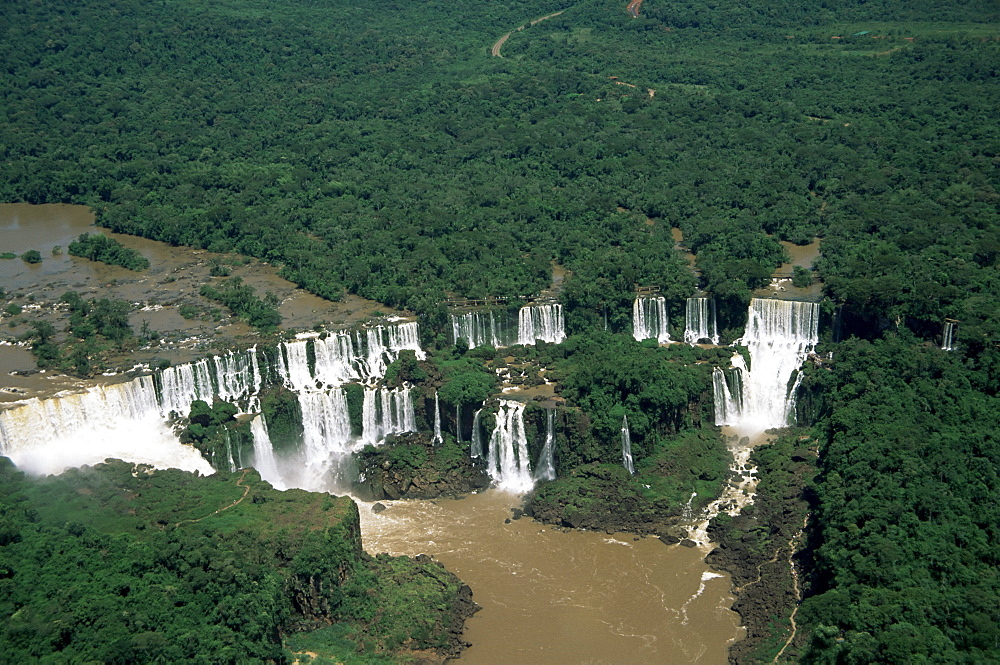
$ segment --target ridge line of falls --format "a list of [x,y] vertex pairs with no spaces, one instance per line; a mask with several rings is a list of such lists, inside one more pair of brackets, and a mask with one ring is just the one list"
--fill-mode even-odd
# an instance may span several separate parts
[[546,437],[541,451],[540,451],[534,474],[534,480],[539,481],[543,480],[547,481],[556,479],[556,472],[554,462],[554,450],[555,446],[554,427],[554,423],[555,409],[548,409],[546,412]]
[[528,457],[527,442],[523,418],[524,404],[509,400],[501,400],[496,415],[496,426],[490,438],[487,465],[489,475],[498,489],[516,493],[524,493],[530,491],[534,485]]
[[633,303],[633,337],[638,341],[652,338],[656,339],[658,343],[663,344],[671,342],[667,312],[666,299],[660,295],[655,297],[637,297]]
[[[250,419],[255,457],[265,478],[278,486],[287,484],[276,471],[284,469],[295,478],[296,486],[325,489],[329,478],[338,478],[340,462],[360,444],[352,435],[344,387],[345,383],[366,381],[378,402],[371,416],[372,424],[360,442],[382,442],[379,435],[416,430],[410,389],[373,388],[382,378],[386,367],[404,349],[412,349],[419,359],[426,357],[419,346],[419,328],[414,321],[394,325],[374,325],[357,332],[335,332],[280,343],[272,356],[260,355],[255,346],[167,368],[120,383],[92,386],[81,392],[27,400],[0,411],[0,454],[10,456],[19,467],[34,473],[58,473],[68,467],[101,462],[111,456],[164,468],[171,467],[213,473],[212,467],[193,446],[181,445],[169,422],[174,415],[186,417],[194,400],[202,400],[210,404],[217,398],[234,403],[241,414],[260,414],[260,393],[279,384],[294,392],[302,413],[303,438],[294,460],[275,454],[264,418]],[[243,463],[243,448],[225,439],[225,460],[219,460],[219,469]]]
[[480,414],[482,413],[482,409],[475,411],[472,425],[471,444],[470,454],[472,458],[477,458],[482,457],[484,453],[480,422]]
[[717,332],[715,298],[701,297],[693,297],[686,300],[684,342],[692,346],[703,342],[718,345],[719,337]]
[[623,466],[631,476],[635,474],[633,458],[631,448],[630,430],[628,424],[627,415],[624,415],[621,431]]
[[434,400],[434,406],[435,412],[434,417],[434,421],[433,443],[437,444],[441,444],[443,440],[441,428],[441,413],[440,409],[439,396],[437,391],[435,391]]

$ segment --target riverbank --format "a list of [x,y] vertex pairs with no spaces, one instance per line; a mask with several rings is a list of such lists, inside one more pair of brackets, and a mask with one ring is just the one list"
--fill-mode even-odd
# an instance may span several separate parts
[[[705,559],[708,564],[731,575],[736,599],[733,608],[740,616],[746,631],[746,638],[730,646],[729,661],[735,664],[771,662],[788,641],[792,632],[789,620],[801,598],[801,586],[805,577],[801,570],[809,568],[808,550],[803,550],[803,529],[811,508],[811,486],[816,473],[817,443],[810,437],[786,430],[772,442],[756,449],[750,457],[750,463],[756,466],[757,486],[753,504],[745,507],[736,517],[721,512],[709,525],[708,534],[717,545]],[[796,648],[803,640],[801,633],[796,633],[795,640],[781,655],[790,662],[795,662]]]

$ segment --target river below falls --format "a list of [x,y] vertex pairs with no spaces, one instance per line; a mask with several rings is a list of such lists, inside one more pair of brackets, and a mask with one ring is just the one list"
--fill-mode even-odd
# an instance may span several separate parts
[[470,586],[483,609],[466,623],[465,639],[473,644],[459,659],[464,664],[518,663],[522,665],[562,663],[611,664],[691,663],[726,664],[728,646],[743,635],[738,615],[731,610],[730,577],[713,571],[704,563],[705,549],[668,546],[655,538],[552,528],[527,518],[504,522],[521,502],[518,496],[493,490],[457,500],[382,502],[388,509],[376,515],[370,503],[360,503],[364,547],[370,554],[431,555]]

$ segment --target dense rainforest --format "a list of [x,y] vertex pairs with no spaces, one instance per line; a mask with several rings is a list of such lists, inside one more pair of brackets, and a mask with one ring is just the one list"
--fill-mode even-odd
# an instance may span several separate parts
[[[812,662],[992,662],[998,657],[997,483],[1000,364],[997,77],[1000,60],[996,4],[980,0],[957,2],[644,2],[635,18],[610,0],[351,3],[174,0],[34,3],[18,0],[0,5],[1,200],[90,204],[103,226],[168,242],[259,257],[308,290],[335,301],[348,291],[417,312],[439,338],[446,323],[445,297],[526,297],[549,286],[555,264],[569,271],[560,291],[570,331],[587,333],[550,359],[553,369],[602,435],[604,449],[578,460],[582,469],[612,454],[617,423],[626,412],[636,425],[640,472],[662,461],[695,393],[699,369],[671,371],[653,349],[616,347],[590,329],[628,330],[635,285],[656,285],[675,306],[699,288],[715,295],[724,326],[738,333],[748,300],[786,257],[779,240],[800,244],[822,237],[822,256],[816,266],[831,317],[818,350],[828,361],[806,370],[799,422],[812,427],[819,458],[764,451],[765,464],[816,470],[798,473],[793,498],[810,506],[809,563],[796,657]],[[481,400],[490,382],[458,356],[441,365],[442,394],[460,404]],[[212,295],[267,329],[275,324],[271,304],[231,283]],[[675,228],[696,258],[694,272],[675,249]],[[939,348],[945,320],[955,326],[954,351]],[[114,308],[97,301],[78,305],[80,318]],[[705,443],[693,433],[681,446],[696,458]],[[594,355],[593,366],[571,360],[574,353]],[[663,372],[645,386],[640,372]],[[495,57],[489,48],[510,31]],[[702,483],[719,480],[708,467]]]
[[0,637],[7,662],[211,663],[294,662],[294,650],[317,652],[334,663],[396,663],[401,651],[432,649],[445,655],[457,653],[462,621],[475,610],[467,586],[428,558],[369,557],[362,552],[357,507],[350,499],[300,491],[276,492],[252,470],[206,477],[175,470],[156,470],[118,460],[31,482],[5,458],[0,458],[0,607],[6,619]]

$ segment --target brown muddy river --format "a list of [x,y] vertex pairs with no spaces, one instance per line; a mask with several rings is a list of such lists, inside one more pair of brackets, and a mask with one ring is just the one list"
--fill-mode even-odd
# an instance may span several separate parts
[[[284,329],[305,330],[317,324],[348,325],[379,314],[400,315],[376,302],[349,295],[336,304],[304,291],[278,276],[274,266],[234,255],[222,255],[111,232],[94,225],[94,216],[86,206],[60,205],[0,204],[0,253],[20,254],[33,249],[41,253],[42,263],[28,264],[18,258],[0,260],[0,285],[7,293],[0,298],[0,343],[10,343],[29,330],[31,320],[46,319],[62,332],[67,314],[56,307],[65,291],[75,291],[86,298],[108,298],[128,300],[134,306],[129,320],[137,334],[149,329],[157,341],[128,355],[128,366],[163,358],[177,364],[238,345],[252,345],[259,335],[216,303],[199,296],[202,284],[219,284],[220,278],[209,275],[214,262],[227,266],[232,277],[239,276],[261,295],[270,291],[279,297]],[[46,375],[12,376],[10,372],[34,369],[34,362],[24,349],[0,344],[0,402],[48,393],[69,386]],[[83,233],[102,233],[143,254],[151,263],[150,269],[138,272],[70,256],[66,248]],[[2,312],[11,303],[24,309],[18,316]],[[195,311],[190,319],[180,315],[183,304]]]
[[523,665],[582,664],[727,663],[726,647],[743,635],[738,616],[731,610],[730,577],[711,571],[703,560],[707,550],[665,545],[657,539],[621,534],[558,530],[526,518],[504,524],[520,498],[502,492],[490,491],[458,500],[384,502],[386,511],[374,515],[370,504],[360,503],[364,546],[369,553],[430,554],[467,583],[483,609],[468,621],[464,638],[473,644],[458,662],[474,665],[518,664]]

